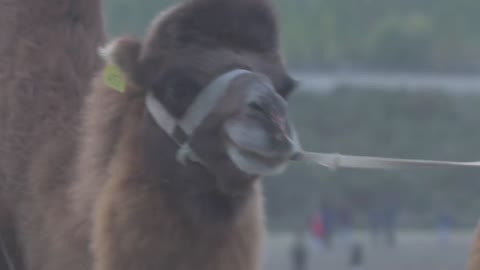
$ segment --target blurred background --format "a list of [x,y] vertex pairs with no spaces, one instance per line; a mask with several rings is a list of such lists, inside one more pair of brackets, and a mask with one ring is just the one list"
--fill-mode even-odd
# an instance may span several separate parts
[[[305,149],[313,151],[406,158],[454,160],[480,160],[480,36],[480,0],[273,0],[279,13],[284,51],[290,71],[301,83],[297,92],[291,96],[290,107]],[[471,240],[471,233],[480,215],[480,182],[478,170],[458,169],[443,169],[387,172],[350,170],[329,171],[314,165],[293,164],[285,174],[264,181],[270,236],[268,243],[266,269],[330,269],[366,269],[456,270],[464,268]],[[162,9],[177,1],[169,0],[105,0],[107,31],[112,36],[127,33],[142,35],[152,18]]]

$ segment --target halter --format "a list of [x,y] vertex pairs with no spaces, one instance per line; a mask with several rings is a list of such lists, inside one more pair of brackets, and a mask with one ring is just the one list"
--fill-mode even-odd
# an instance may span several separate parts
[[189,107],[184,115],[181,119],[177,119],[172,116],[161,102],[156,99],[150,90],[146,97],[146,106],[147,110],[154,120],[156,124],[166,132],[170,138],[172,138],[180,148],[177,153],[177,160],[184,165],[187,159],[197,162],[202,163],[201,159],[195,154],[188,144],[188,140],[197,128],[202,124],[205,119],[213,110],[219,101],[224,95],[232,81],[242,75],[253,73],[243,69],[236,69],[225,73],[216,78],[204,88],[200,92]]

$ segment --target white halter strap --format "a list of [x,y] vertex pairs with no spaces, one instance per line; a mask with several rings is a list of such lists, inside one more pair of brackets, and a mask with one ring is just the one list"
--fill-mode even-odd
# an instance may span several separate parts
[[191,135],[194,131],[213,110],[221,98],[225,93],[233,79],[234,79],[241,75],[251,73],[250,71],[239,69],[235,69],[220,76],[209,84],[206,88],[202,90],[189,107],[185,115],[179,122],[179,126],[183,129],[186,134]]
[[153,93],[149,92],[146,97],[146,107],[158,126],[160,127],[171,136],[173,136],[177,127],[180,127],[187,136],[191,136],[195,130],[205,119],[212,111],[220,99],[225,93],[231,81],[241,75],[251,73],[250,71],[240,69],[236,69],[225,73],[218,77],[200,92],[188,109],[182,119],[177,120],[166,110],[165,106],[154,97]]
[[147,110],[154,120],[156,124],[160,127],[169,135],[173,135],[176,125],[176,121],[160,102],[155,98],[152,92],[148,92],[146,98],[146,106]]

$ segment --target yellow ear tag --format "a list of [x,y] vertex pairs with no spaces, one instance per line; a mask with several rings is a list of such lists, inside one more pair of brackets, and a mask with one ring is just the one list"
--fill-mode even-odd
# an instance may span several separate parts
[[111,63],[107,64],[104,70],[103,76],[103,80],[106,86],[110,87],[115,90],[121,93],[125,93],[126,83],[126,78],[124,74],[117,65],[113,64],[114,63]]

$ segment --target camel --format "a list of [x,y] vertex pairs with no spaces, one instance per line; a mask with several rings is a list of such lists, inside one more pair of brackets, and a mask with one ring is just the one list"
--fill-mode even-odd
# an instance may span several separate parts
[[[78,127],[81,104],[89,89],[90,80],[101,67],[101,62],[96,53],[97,48],[104,43],[104,35],[100,0],[85,0],[45,1],[23,0],[18,1],[0,0],[0,91],[0,234],[4,246],[8,248],[9,254],[17,269],[24,269],[23,257],[46,244],[35,247],[24,243],[25,239],[32,239],[26,232],[36,224],[29,224],[29,219],[36,220],[43,212],[32,194],[35,185],[40,184],[30,173],[32,166],[37,160],[50,157],[47,145],[58,143],[65,145],[64,149],[68,151],[68,139],[64,136]],[[3,254],[0,252],[0,269],[8,269]],[[51,166],[67,167],[68,162],[64,161]],[[27,264],[26,269],[38,268]]]
[[[3,76],[1,82],[9,86],[1,90],[2,131],[1,208],[2,242],[16,269],[85,269],[106,270],[141,269],[256,270],[261,268],[264,231],[263,197],[261,187],[261,177],[280,173],[300,148],[295,129],[288,116],[287,99],[296,83],[288,74],[281,56],[276,17],[269,0],[190,0],[176,5],[160,14],[152,23],[145,38],[118,37],[102,49],[103,63],[94,55],[103,39],[99,2],[91,0],[80,2],[68,1],[56,10],[48,10],[49,2],[38,4],[26,1],[23,5],[38,5],[39,13],[43,7],[53,22],[31,37],[54,36],[62,42],[39,39],[14,48],[8,47],[14,61],[28,49],[32,50],[27,59],[35,59],[38,65],[18,60],[21,66],[11,65],[20,75],[31,70],[25,77]],[[66,38],[64,31],[73,24],[79,27]],[[116,84],[107,83],[113,69],[118,80]],[[46,23],[32,15],[33,23]]]
[[472,242],[472,245],[469,257],[467,266],[466,270],[479,270],[480,268],[480,223],[479,223],[476,228],[474,238]]

